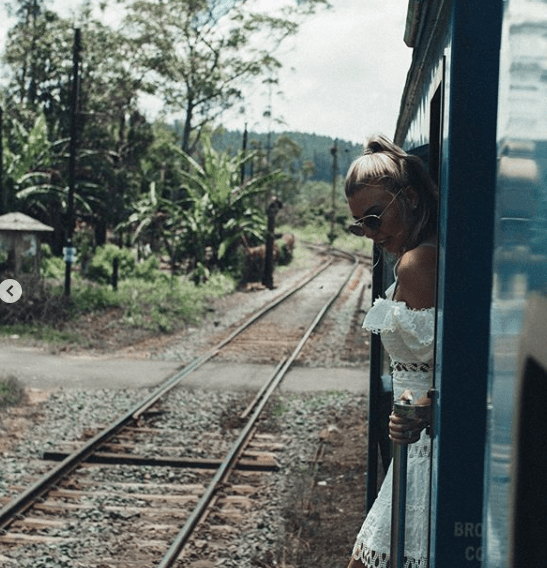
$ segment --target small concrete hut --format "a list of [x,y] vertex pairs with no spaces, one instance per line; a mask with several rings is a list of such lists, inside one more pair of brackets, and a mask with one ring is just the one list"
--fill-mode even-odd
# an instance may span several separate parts
[[17,278],[25,273],[35,277],[39,277],[40,267],[40,253],[41,233],[50,232],[54,229],[27,215],[18,212],[14,212],[0,216],[0,273],[12,275]]

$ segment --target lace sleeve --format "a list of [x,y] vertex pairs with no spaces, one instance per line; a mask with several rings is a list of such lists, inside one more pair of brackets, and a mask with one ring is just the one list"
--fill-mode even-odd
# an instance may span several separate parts
[[[374,333],[382,333],[382,340],[392,335],[397,339],[397,343],[402,344],[417,357],[416,361],[425,361],[434,342],[435,312],[434,308],[419,310],[412,310],[403,302],[381,299],[377,299],[365,319],[363,327]],[[409,360],[407,355],[404,360]],[[393,352],[389,354],[396,356]]]

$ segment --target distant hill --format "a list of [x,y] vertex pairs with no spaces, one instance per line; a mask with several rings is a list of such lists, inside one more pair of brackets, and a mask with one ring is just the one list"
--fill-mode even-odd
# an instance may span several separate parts
[[[330,137],[298,132],[273,132],[270,136],[270,145],[273,145],[279,136],[286,135],[299,145],[302,149],[302,154],[299,160],[296,160],[295,166],[300,169],[303,163],[310,161],[315,164],[315,172],[309,179],[320,181],[332,181],[333,158],[331,150],[334,146],[335,139]],[[336,140],[338,163],[338,174],[344,176],[352,160],[361,154],[363,149],[361,145],[342,140]],[[243,131],[225,131],[221,133],[216,133],[213,138],[213,145],[217,151],[232,153],[242,149]],[[268,145],[268,134],[248,132],[248,148],[251,148],[253,140],[265,150]]]

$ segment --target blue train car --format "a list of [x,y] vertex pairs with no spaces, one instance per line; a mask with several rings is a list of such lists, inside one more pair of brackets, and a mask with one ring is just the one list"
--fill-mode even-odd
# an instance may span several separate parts
[[410,0],[404,41],[413,51],[394,139],[407,150],[423,154],[440,189],[437,325],[431,502],[430,566],[440,568],[547,566],[541,540],[547,537],[547,414],[541,401],[547,378],[547,70],[547,3],[543,0]]

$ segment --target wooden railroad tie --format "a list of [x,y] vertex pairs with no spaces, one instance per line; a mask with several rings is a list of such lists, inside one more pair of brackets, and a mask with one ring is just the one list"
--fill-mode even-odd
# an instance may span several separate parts
[[[94,463],[124,465],[153,466],[165,466],[185,468],[218,469],[222,463],[222,460],[216,459],[190,458],[166,457],[150,457],[131,454],[122,454],[106,452],[97,452],[86,459],[86,463]],[[259,471],[279,471],[280,467],[273,454],[267,453],[253,452],[253,454],[238,461],[235,467],[236,470]],[[42,455],[44,460],[60,462],[66,459],[70,454],[63,452],[46,452]]]

